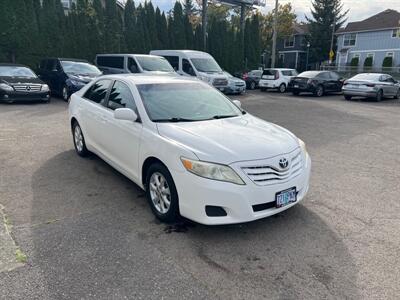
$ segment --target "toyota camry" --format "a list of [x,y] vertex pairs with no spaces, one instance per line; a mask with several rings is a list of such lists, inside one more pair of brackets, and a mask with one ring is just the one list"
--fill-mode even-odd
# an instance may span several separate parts
[[93,152],[145,190],[147,199],[155,216],[165,222],[170,222],[181,216],[203,224],[225,224],[246,222],[270,216],[294,206],[304,198],[308,190],[311,166],[311,161],[304,142],[286,129],[253,116],[241,108],[240,102],[231,100],[209,85],[195,79],[174,77],[133,75],[107,75],[99,78],[71,96],[69,105],[70,123],[75,149],[78,155],[85,156]]

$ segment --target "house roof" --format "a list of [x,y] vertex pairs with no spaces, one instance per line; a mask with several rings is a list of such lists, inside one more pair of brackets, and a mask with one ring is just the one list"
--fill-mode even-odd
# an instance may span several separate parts
[[380,30],[383,29],[396,28],[400,27],[400,12],[394,10],[388,9],[364,20],[356,22],[352,22],[348,23],[346,27],[340,29],[335,33],[339,34],[351,32],[370,31]]
[[293,26],[294,34],[301,35],[309,34],[309,28],[308,24],[301,24],[295,23]]

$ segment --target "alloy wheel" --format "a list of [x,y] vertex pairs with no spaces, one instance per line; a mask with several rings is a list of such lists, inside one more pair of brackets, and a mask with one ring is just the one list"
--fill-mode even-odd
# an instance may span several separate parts
[[150,194],[151,200],[156,210],[161,214],[166,214],[169,210],[171,203],[171,192],[168,184],[166,179],[160,172],[155,172],[151,175],[149,184]]
[[279,88],[280,93],[284,93],[286,90],[286,85],[282,83]]
[[83,143],[83,137],[82,132],[79,126],[80,125],[76,125],[74,131],[74,139],[76,147],[79,153],[83,151],[84,144]]
[[65,101],[69,100],[68,99],[68,92],[67,87],[64,86],[62,92],[62,96]]

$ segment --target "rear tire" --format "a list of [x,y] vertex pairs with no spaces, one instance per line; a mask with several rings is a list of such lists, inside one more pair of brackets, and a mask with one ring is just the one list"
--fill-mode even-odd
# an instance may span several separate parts
[[322,97],[324,94],[324,89],[322,85],[318,85],[315,91],[313,92],[314,96],[318,97]]
[[383,97],[383,91],[381,90],[380,89],[377,93],[375,100],[378,102],[382,101]]
[[179,217],[179,202],[175,184],[169,171],[162,163],[155,163],[148,168],[146,179],[146,196],[153,213],[160,221],[168,223],[176,221]]
[[351,100],[352,98],[353,97],[349,95],[346,95],[343,97],[347,100]]
[[253,90],[256,88],[256,84],[253,80],[250,84],[250,89]]
[[283,82],[279,87],[279,89],[278,89],[280,93],[285,93],[286,91],[286,86]]
[[80,127],[79,123],[75,121],[72,126],[72,133],[73,137],[74,145],[76,151],[79,156],[84,157],[88,156],[90,153],[87,148],[85,142],[84,136]]
[[62,89],[62,99],[67,102],[69,97],[69,93],[68,88],[65,84]]

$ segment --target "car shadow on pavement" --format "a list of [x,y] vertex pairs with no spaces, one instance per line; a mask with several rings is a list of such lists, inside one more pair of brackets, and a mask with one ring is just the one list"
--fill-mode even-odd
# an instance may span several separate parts
[[[206,292],[210,290],[219,297],[232,299],[269,298],[289,299],[358,298],[358,290],[356,286],[357,269],[350,253],[341,239],[324,219],[307,206],[307,201],[273,217],[250,223],[224,226],[206,226],[186,221],[173,225],[162,224],[155,219],[140,188],[94,155],[83,160],[71,150],[59,154],[47,160],[32,176],[33,200],[31,210],[32,229],[27,233],[28,237],[20,237],[20,244],[27,250],[30,263],[40,268],[41,280],[55,297],[61,293],[69,299],[90,294],[99,295],[103,298],[129,296],[147,293],[145,298],[154,298],[155,286],[166,289],[165,299],[189,295],[185,298],[210,298]],[[179,290],[170,288],[171,281],[180,283]],[[196,286],[205,294],[191,294]],[[164,279],[157,278],[164,273],[169,277]]]

